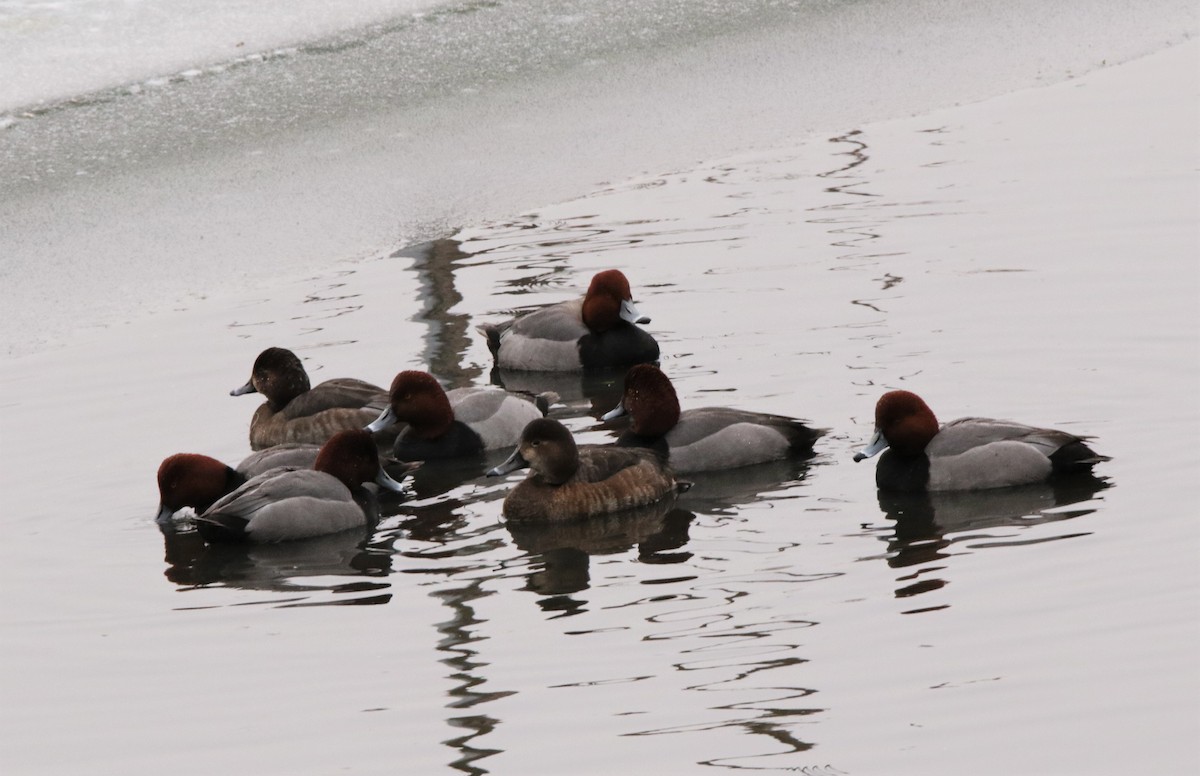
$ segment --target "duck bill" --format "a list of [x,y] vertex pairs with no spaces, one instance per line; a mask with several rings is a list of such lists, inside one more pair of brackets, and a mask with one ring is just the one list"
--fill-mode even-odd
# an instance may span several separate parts
[[610,421],[624,416],[628,414],[623,402],[621,402],[613,409],[603,414],[600,419],[603,421]]
[[252,380],[241,386],[231,390],[230,393],[231,396],[238,396],[251,393],[256,393],[257,391],[253,384]]
[[501,476],[517,470],[528,467],[529,464],[520,453],[520,448],[518,447],[507,460],[488,471],[485,476]]
[[863,449],[856,453],[853,460],[857,462],[874,456],[886,449],[890,445],[881,431],[877,428],[868,443]]
[[650,323],[651,319],[641,314],[631,300],[624,300],[621,304],[619,315],[621,319],[633,324],[646,324]]
[[398,420],[393,409],[389,406],[375,420],[365,427],[369,432],[374,433],[378,432],[396,424]]
[[380,468],[375,479],[376,484],[383,488],[396,492],[403,492],[403,485],[391,476],[381,467]]
[[158,511],[155,519],[157,523],[162,524],[171,522],[176,510],[171,509],[165,505],[160,503]]

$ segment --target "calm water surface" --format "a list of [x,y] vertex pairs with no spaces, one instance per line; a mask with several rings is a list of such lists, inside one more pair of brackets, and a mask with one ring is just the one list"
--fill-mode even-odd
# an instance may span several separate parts
[[[694,773],[713,768],[814,773],[1188,773],[1199,767],[1195,502],[1185,487],[1197,470],[1197,343],[1194,137],[1172,122],[1150,143],[1137,116],[1159,116],[1163,90],[1132,88],[1152,65],[1176,73],[1195,57],[1194,43],[1162,58],[981,105],[819,138],[795,148],[642,180],[396,254],[193,304],[155,319],[86,333],[72,346],[3,363],[5,506],[3,763],[14,773],[144,772],[367,773]],[[685,407],[720,404],[800,416],[829,429],[814,459],[704,477],[674,503],[581,526],[510,530],[500,518],[501,498],[514,481],[479,478],[486,462],[420,472],[408,500],[388,501],[376,531],[269,548],[206,548],[186,529],[162,536],[154,524],[154,470],[162,456],[187,449],[239,460],[254,400],[229,398],[262,347],[285,344],[303,355],[315,380],[351,375],[386,384],[400,368],[430,368],[449,385],[493,383],[528,388],[529,376],[493,373],[477,324],[580,293],[598,268],[625,268]],[[1093,483],[905,500],[877,496],[870,465],[850,461],[868,435],[876,396],[894,386],[920,391],[944,420],[970,414],[1003,416],[1095,435],[1097,449],[1113,457]],[[564,399],[554,412],[586,442],[611,438],[596,416],[616,404],[620,380],[563,377],[552,384]]]

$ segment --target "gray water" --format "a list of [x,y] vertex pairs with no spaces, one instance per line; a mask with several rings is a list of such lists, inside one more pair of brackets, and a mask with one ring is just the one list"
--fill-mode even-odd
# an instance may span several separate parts
[[[1195,736],[1200,715],[1194,479],[1199,361],[1195,42],[1074,80],[892,122],[854,122],[774,148],[674,165],[555,204],[552,196],[421,245],[260,273],[254,279],[206,286],[152,314],[136,309],[152,279],[122,288],[115,318],[85,310],[94,327],[0,363],[3,499],[0,765],[13,773],[432,773],[686,773],[743,768],[819,774],[976,773],[1191,773],[1200,768]],[[718,404],[799,416],[830,429],[813,459],[700,478],[691,492],[661,509],[553,531],[511,531],[500,518],[501,499],[515,481],[478,478],[479,468],[423,472],[371,533],[255,549],[206,549],[188,532],[161,534],[153,521],[157,462],[178,450],[240,460],[254,399],[228,397],[266,345],[294,348],[316,380],[351,375],[385,384],[402,368],[429,368],[448,384],[522,383],[520,375],[494,375],[477,324],[581,293],[596,269],[624,269],[685,407]],[[853,464],[851,453],[868,438],[876,396],[898,386],[922,393],[942,419],[987,414],[1089,434],[1109,457],[1093,484],[897,501],[876,494],[870,463]],[[585,442],[611,438],[596,416],[615,402],[620,380],[555,380],[564,402],[554,411]],[[158,227],[182,206],[167,197],[143,217]],[[96,261],[139,240],[113,227],[118,243],[96,246]],[[86,185],[29,196],[81,202]],[[66,331],[56,309],[42,303],[39,315]],[[267,239],[254,229],[236,259]],[[364,186],[388,176],[363,164]],[[353,203],[320,201],[340,213]]]

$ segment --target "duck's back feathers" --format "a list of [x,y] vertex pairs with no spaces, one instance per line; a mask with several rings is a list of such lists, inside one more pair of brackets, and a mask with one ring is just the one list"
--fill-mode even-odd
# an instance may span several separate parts
[[334,409],[369,409],[375,417],[388,405],[388,394],[383,388],[354,378],[338,378],[325,381],[292,399],[283,409],[280,414],[289,420],[308,416]]
[[490,450],[508,446],[520,439],[521,432],[530,421],[541,417],[545,414],[534,402],[497,388],[473,388],[453,389],[447,394],[453,408],[455,420],[465,424],[478,435],[483,449]]
[[966,416],[943,425],[925,449],[931,459],[958,455],[971,449],[1000,441],[1017,441],[1034,447],[1047,458],[1060,448],[1079,439],[1071,434],[1061,431],[1030,426],[1009,421]]
[[710,471],[758,464],[781,459],[791,455],[807,455],[812,453],[814,443],[824,430],[810,428],[802,421],[787,417],[728,408],[711,407],[687,410],[680,413],[678,422],[664,435],[656,439],[641,437],[631,432],[624,433],[617,442],[623,446],[646,446],[668,455],[672,469],[678,472]]
[[[1093,452],[1082,438],[1060,430],[1035,427],[1009,421],[986,418],[968,417],[945,424],[927,445],[925,453],[929,490],[989,489],[1042,482],[1055,473],[1088,472],[1095,463],[1108,459]],[[897,462],[893,461],[888,465],[895,469]],[[890,477],[894,479],[897,473],[892,471]]]
[[582,298],[548,306],[502,324],[482,327],[499,367],[530,371],[576,371],[582,368],[578,346],[579,339],[589,333],[581,318]]
[[597,483],[611,478],[623,472],[634,468],[646,461],[657,467],[659,463],[656,456],[646,450],[597,445],[584,445],[579,447],[579,465],[574,478],[577,482],[588,483]]
[[504,513],[509,521],[536,521],[549,522],[589,518],[655,502],[676,491],[677,486],[674,477],[653,452],[637,448],[622,448],[602,446],[581,446],[579,450],[579,467],[574,477],[560,485],[549,485],[536,476],[531,476],[516,486],[505,500]]
[[310,469],[275,469],[252,478],[236,490],[218,501],[203,514],[196,518],[197,529],[206,541],[228,542],[235,541],[275,542],[328,534],[364,525],[365,513],[344,484],[331,474]]
[[302,468],[312,468],[320,448],[317,444],[301,443],[288,443],[257,451],[248,456],[238,464],[237,471],[246,477],[250,478],[279,467]]
[[822,431],[810,428],[801,421],[787,417],[727,408],[701,408],[684,411],[675,427],[666,435],[672,467],[678,471],[693,471],[732,468],[775,460],[794,454],[809,454]]
[[[381,410],[367,407],[359,408],[333,408],[311,415],[297,416],[289,419],[285,412],[274,413],[265,402],[256,411],[251,421],[250,434],[250,446],[255,451],[283,444],[322,443],[340,431],[363,428],[374,420]],[[375,436],[380,443],[385,443],[394,437],[397,429],[389,429]]]

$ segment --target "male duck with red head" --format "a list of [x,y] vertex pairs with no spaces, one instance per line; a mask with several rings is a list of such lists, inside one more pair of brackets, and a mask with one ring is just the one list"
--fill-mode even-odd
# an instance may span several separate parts
[[736,409],[709,407],[681,411],[675,389],[667,376],[654,365],[636,365],[627,372],[621,404],[601,417],[608,421],[627,414],[631,417],[630,428],[618,440],[617,445],[649,447],[667,455],[672,469],[680,473],[721,470],[779,460],[792,455],[804,456],[812,454],[814,442],[825,430],[809,428],[803,421],[789,417]]
[[270,470],[282,467],[309,468],[315,463],[320,446],[307,444],[286,444],[253,453],[233,468],[207,455],[190,453],[177,453],[163,460],[157,472],[157,481],[160,494],[160,502],[157,521],[162,523],[170,520],[176,512],[189,506],[199,514],[208,509],[214,502],[241,486],[249,479]]
[[629,281],[620,270],[612,269],[594,275],[585,297],[552,305],[500,324],[488,324],[478,328],[486,337],[498,368],[531,371],[577,371],[624,366],[658,361],[660,348],[654,338],[636,325],[650,322],[634,307]]
[[393,380],[389,394],[389,405],[365,429],[377,433],[400,421],[408,424],[395,441],[392,454],[401,461],[427,461],[473,455],[484,451],[508,447],[516,443],[524,427],[532,420],[542,417],[548,407],[557,397],[549,393],[530,398],[495,388],[466,387],[445,391],[435,378],[426,371],[409,370],[400,372]]
[[[282,468],[299,469],[313,468],[321,449],[318,445],[296,443],[280,445],[252,453],[240,462],[235,468],[207,455],[191,453],[178,453],[164,458],[157,472],[160,501],[156,521],[167,524],[181,508],[190,507],[200,515],[220,498],[232,492],[252,478],[269,471]],[[418,463],[403,464],[389,459],[383,463],[392,476],[401,477],[418,467]]]
[[1110,459],[1094,452],[1085,442],[1086,438],[1058,430],[1034,427],[1007,421],[973,417],[961,418],[940,427],[934,413],[920,397],[908,391],[886,392],[877,402],[875,413],[875,431],[867,446],[853,457],[856,462],[885,451],[876,468],[876,482],[879,489],[903,491],[939,491],[980,490],[1038,483],[1058,474],[1089,473],[1095,464]]
[[276,468],[254,477],[214,503],[196,518],[197,531],[207,542],[246,542],[269,543],[315,537],[363,526],[369,519],[364,505],[370,502],[371,494],[360,485],[371,482],[398,492],[402,487],[382,469],[375,442],[367,431],[353,430],[337,433],[323,445],[311,469]]

